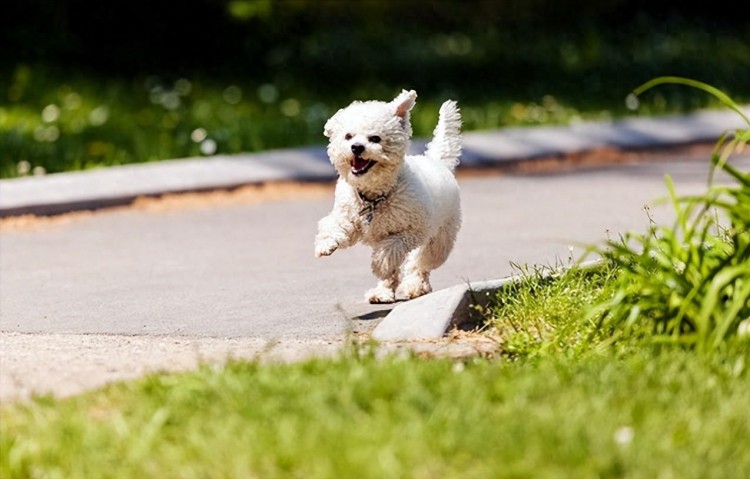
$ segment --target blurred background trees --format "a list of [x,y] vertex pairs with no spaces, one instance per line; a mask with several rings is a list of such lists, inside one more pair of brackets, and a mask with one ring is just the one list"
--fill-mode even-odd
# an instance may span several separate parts
[[[19,161],[42,164],[48,171],[206,153],[197,138],[212,139],[215,152],[234,152],[322,141],[319,129],[328,113],[356,98],[388,98],[404,87],[418,90],[423,116],[415,116],[416,134],[426,134],[433,124],[437,103],[450,96],[463,104],[468,128],[569,121],[575,117],[607,117],[627,113],[623,99],[632,88],[657,75],[676,75],[694,78],[719,87],[741,102],[750,99],[750,17],[737,10],[668,0],[453,0],[349,1],[311,0],[162,0],[151,2],[133,0],[9,0],[0,9],[0,143],[0,173],[12,176]],[[710,100],[685,88],[659,92],[651,111],[681,111],[705,106]],[[39,133],[39,125],[30,120],[19,127],[24,113],[38,118],[50,104],[57,108],[58,133]],[[87,128],[65,126],[69,115],[63,103],[77,103],[77,97],[86,113]],[[92,110],[104,106],[108,117],[90,132]],[[166,138],[151,140],[141,129],[158,124]],[[76,133],[84,142],[67,144],[78,151],[71,156],[59,146]],[[108,125],[126,135],[122,140],[99,137]],[[132,105],[133,124],[116,123],[113,117],[126,114]],[[62,166],[40,158],[54,154],[69,157]],[[269,121],[269,127],[250,131],[260,118]]]
[[[432,94],[446,89],[481,97],[508,90],[533,96],[552,92],[539,90],[536,84],[553,75],[560,89],[574,91],[582,87],[620,95],[606,79],[619,78],[626,90],[654,75],[671,74],[684,76],[713,75],[702,80],[732,91],[732,81],[748,80],[750,17],[730,8],[715,8],[674,0],[457,0],[341,1],[319,0],[163,0],[152,2],[128,0],[12,0],[2,8],[2,67],[9,68],[22,61],[121,77],[146,74],[242,78],[283,84],[297,83],[329,96],[334,89],[355,90],[382,86],[391,94],[395,84],[408,84]],[[728,50],[725,41],[734,37],[737,49]]]

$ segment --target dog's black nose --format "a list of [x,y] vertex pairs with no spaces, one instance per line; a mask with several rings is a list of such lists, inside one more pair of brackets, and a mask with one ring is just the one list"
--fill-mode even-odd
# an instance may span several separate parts
[[354,154],[356,155],[360,155],[364,152],[365,148],[364,144],[359,143],[355,143],[351,145],[351,149]]

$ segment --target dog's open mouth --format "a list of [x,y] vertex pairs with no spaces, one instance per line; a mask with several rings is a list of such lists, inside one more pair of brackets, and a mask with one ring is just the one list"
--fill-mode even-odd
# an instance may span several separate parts
[[376,161],[365,159],[360,156],[354,156],[351,162],[351,170],[354,175],[358,176],[364,174],[372,168],[376,163]]

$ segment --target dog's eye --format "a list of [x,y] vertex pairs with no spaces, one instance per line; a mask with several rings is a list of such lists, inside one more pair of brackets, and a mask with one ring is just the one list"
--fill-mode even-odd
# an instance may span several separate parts
[[375,135],[368,137],[368,140],[373,143],[380,143],[381,139],[379,136]]
[[348,133],[345,136],[345,140],[351,140],[352,136],[353,138],[352,134]]

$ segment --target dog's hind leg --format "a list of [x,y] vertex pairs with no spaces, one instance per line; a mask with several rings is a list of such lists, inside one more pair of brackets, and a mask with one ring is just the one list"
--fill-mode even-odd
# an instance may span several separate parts
[[427,244],[411,252],[404,263],[401,280],[396,293],[397,298],[412,299],[431,292],[432,288],[429,281],[430,272],[443,264],[447,259],[454,245],[459,226],[458,221],[450,221],[440,229],[436,235],[427,242]]
[[419,242],[417,235],[409,233],[392,234],[373,247],[371,268],[373,272],[380,280],[377,286],[366,293],[366,299],[371,303],[390,303],[395,301],[395,291],[398,285],[402,266],[408,254]]
[[424,253],[425,246],[414,250],[409,254],[402,268],[401,281],[397,288],[396,295],[398,299],[412,299],[431,292],[432,288],[429,281],[430,270],[420,269],[420,258]]
[[453,248],[460,225],[460,220],[456,219],[452,219],[441,227],[433,238],[432,237],[422,250],[417,262],[417,267],[422,270],[431,271],[445,263]]

